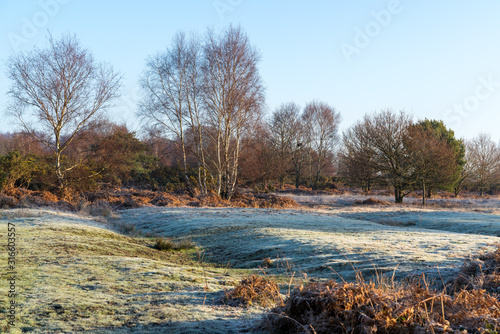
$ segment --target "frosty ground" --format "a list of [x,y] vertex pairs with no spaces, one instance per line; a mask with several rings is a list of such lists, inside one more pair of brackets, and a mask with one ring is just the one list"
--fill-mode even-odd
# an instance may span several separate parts
[[[98,220],[69,213],[40,209],[0,210],[1,236],[5,236],[7,222],[14,222],[18,228],[18,266],[19,286],[17,327],[12,332],[24,332],[161,333],[165,332],[188,333],[235,333],[250,330],[266,310],[256,307],[242,308],[225,305],[220,302],[221,292],[229,288],[244,276],[254,272],[276,276],[285,283],[291,276],[303,280],[353,280],[356,271],[375,280],[377,274],[400,279],[425,272],[426,277],[444,282],[456,273],[465,258],[481,251],[493,250],[500,239],[500,201],[496,199],[481,200],[461,199],[433,200],[428,209],[418,206],[418,199],[409,199],[407,206],[353,206],[357,196],[332,196],[295,196],[294,199],[307,206],[292,210],[172,207],[146,207],[118,212],[116,217]],[[152,249],[153,236],[169,237],[175,240],[189,239],[198,245],[199,249],[180,253],[162,252]],[[7,300],[7,287],[2,283],[0,293],[3,306]],[[122,234],[124,230],[133,231],[134,237]],[[6,264],[6,254],[2,253],[0,260]]]

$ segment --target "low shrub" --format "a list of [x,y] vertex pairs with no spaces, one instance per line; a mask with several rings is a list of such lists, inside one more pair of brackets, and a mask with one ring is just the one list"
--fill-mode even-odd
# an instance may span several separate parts
[[477,258],[466,260],[456,278],[447,284],[446,288],[441,291],[430,289],[424,278],[409,283],[394,285],[367,283],[361,279],[354,283],[317,282],[298,287],[290,294],[285,303],[274,308],[266,316],[261,326],[274,333],[422,333],[496,333],[500,326],[500,302],[498,292],[500,292],[500,247],[494,252],[482,254]]

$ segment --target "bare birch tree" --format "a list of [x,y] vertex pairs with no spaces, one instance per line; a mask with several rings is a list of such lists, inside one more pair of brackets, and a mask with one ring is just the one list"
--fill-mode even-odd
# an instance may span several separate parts
[[291,170],[294,151],[296,150],[297,143],[301,141],[300,139],[301,133],[300,107],[294,103],[285,103],[275,110],[269,123],[269,127],[270,143],[274,152],[274,158],[276,162],[277,170],[276,170],[281,189],[283,189],[285,178]]
[[498,181],[497,177],[497,173],[500,163],[500,148],[495,144],[490,135],[485,134],[481,134],[466,143],[466,158],[470,168],[470,181],[479,191],[481,196],[493,186]]
[[148,59],[147,66],[145,71],[140,81],[142,87],[145,92],[145,96],[141,102],[139,115],[147,121],[153,126],[159,127],[178,139],[179,147],[182,158],[182,165],[185,183],[188,191],[193,195],[193,190],[189,179],[188,172],[186,145],[186,131],[189,125],[189,106],[190,90],[188,87],[191,83],[191,79],[190,75],[192,59],[192,45],[184,33],[179,33],[172,39],[172,46],[163,52],[158,53],[157,55]]
[[260,56],[256,49],[251,45],[247,36],[240,27],[231,27],[219,34],[212,31],[207,33],[204,45],[204,65],[203,69],[204,99],[208,124],[211,128],[210,134],[212,143],[216,150],[215,155],[210,157],[210,161],[216,172],[217,193],[228,200],[233,195],[237,180],[239,158],[245,133],[260,113],[264,98],[262,82],[257,65],[260,60]]
[[310,178],[311,185],[314,189],[318,187],[319,181],[328,161],[332,158],[338,135],[337,134],[341,118],[340,115],[334,108],[323,102],[315,101],[307,104],[302,115],[305,131],[310,139],[308,141],[310,149]]
[[[121,77],[109,65],[97,62],[90,51],[82,47],[75,36],[67,35],[58,40],[49,35],[49,46],[43,49],[35,48],[31,51],[18,53],[10,58],[7,64],[7,75],[12,82],[9,92],[10,99],[9,114],[14,116],[25,131],[52,151],[55,156],[55,172],[58,182],[58,188],[62,192],[65,187],[65,176],[74,166],[67,165],[62,159],[63,153],[90,121],[95,118],[110,105],[117,96],[121,83]],[[39,136],[43,134],[48,136]]]

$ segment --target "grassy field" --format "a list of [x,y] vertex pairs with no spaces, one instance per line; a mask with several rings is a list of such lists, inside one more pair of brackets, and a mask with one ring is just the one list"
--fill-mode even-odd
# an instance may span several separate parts
[[[222,305],[219,301],[221,292],[241,278],[245,271],[212,266],[199,261],[195,250],[180,252],[162,252],[152,248],[154,242],[149,238],[132,238],[110,231],[110,227],[76,215],[45,210],[28,209],[0,211],[1,237],[5,237],[7,222],[14,223],[17,229],[17,300],[18,305],[16,327],[11,329],[11,333],[70,333],[77,332],[100,333],[125,333],[204,332],[225,333],[248,327],[253,319],[262,313],[261,309],[243,309]],[[6,271],[2,270],[0,292],[2,309],[0,313],[4,319],[7,298]],[[6,252],[1,252],[0,259],[2,265],[7,263]],[[6,322],[3,318],[1,325],[4,331]]]
[[[122,211],[105,219],[43,209],[0,210],[0,237],[5,244],[8,222],[16,226],[17,261],[16,300],[18,304],[16,326],[10,333],[71,333],[75,332],[104,333],[237,333],[249,331],[267,310],[256,306],[246,308],[226,305],[220,301],[223,293],[252,272],[275,276],[283,283],[294,277],[293,283],[328,280],[353,280],[357,272],[369,279],[383,274],[402,278],[423,273],[431,280],[445,281],[456,275],[464,259],[475,254],[493,250],[500,240],[500,215],[486,207],[480,212],[464,209],[454,210],[439,208],[427,209],[415,207],[339,205],[319,196],[317,206],[293,210],[218,208],[159,208],[147,207]],[[164,252],[154,249],[154,236],[163,236],[175,241],[191,240],[198,248],[173,252]],[[0,329],[5,330],[8,295],[6,271],[2,269],[0,289]],[[1,267],[6,268],[8,254],[4,251],[0,255]],[[288,285],[284,284],[282,293],[287,293]]]

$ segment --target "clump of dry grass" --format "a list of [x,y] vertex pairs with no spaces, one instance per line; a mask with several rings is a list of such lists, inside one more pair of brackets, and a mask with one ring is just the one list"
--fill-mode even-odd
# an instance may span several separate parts
[[271,258],[267,257],[263,259],[262,264],[263,267],[266,268],[270,267],[272,265],[272,261]]
[[225,290],[222,300],[225,303],[234,306],[244,306],[246,307],[255,305],[259,305],[263,307],[270,307],[283,302],[279,287],[277,283],[265,277],[255,275],[251,275],[242,280],[234,289],[229,290]]
[[370,197],[371,198],[369,198],[365,200],[357,200],[353,203],[356,205],[377,205],[386,206],[390,205],[390,203],[386,201],[385,201]]
[[293,200],[291,198],[279,196],[272,194],[255,194],[248,193],[244,194],[235,194],[231,201],[231,206],[236,207],[261,208],[273,208],[277,209],[290,208],[298,207],[299,205]]
[[191,241],[187,239],[181,240],[177,242],[167,238],[159,237],[161,238],[156,239],[155,243],[154,248],[162,251],[174,251],[185,250],[195,248],[195,244]]
[[173,195],[166,193],[160,193],[150,201],[150,204],[157,206],[181,206],[186,205],[188,201],[187,200],[186,196],[179,196]]

